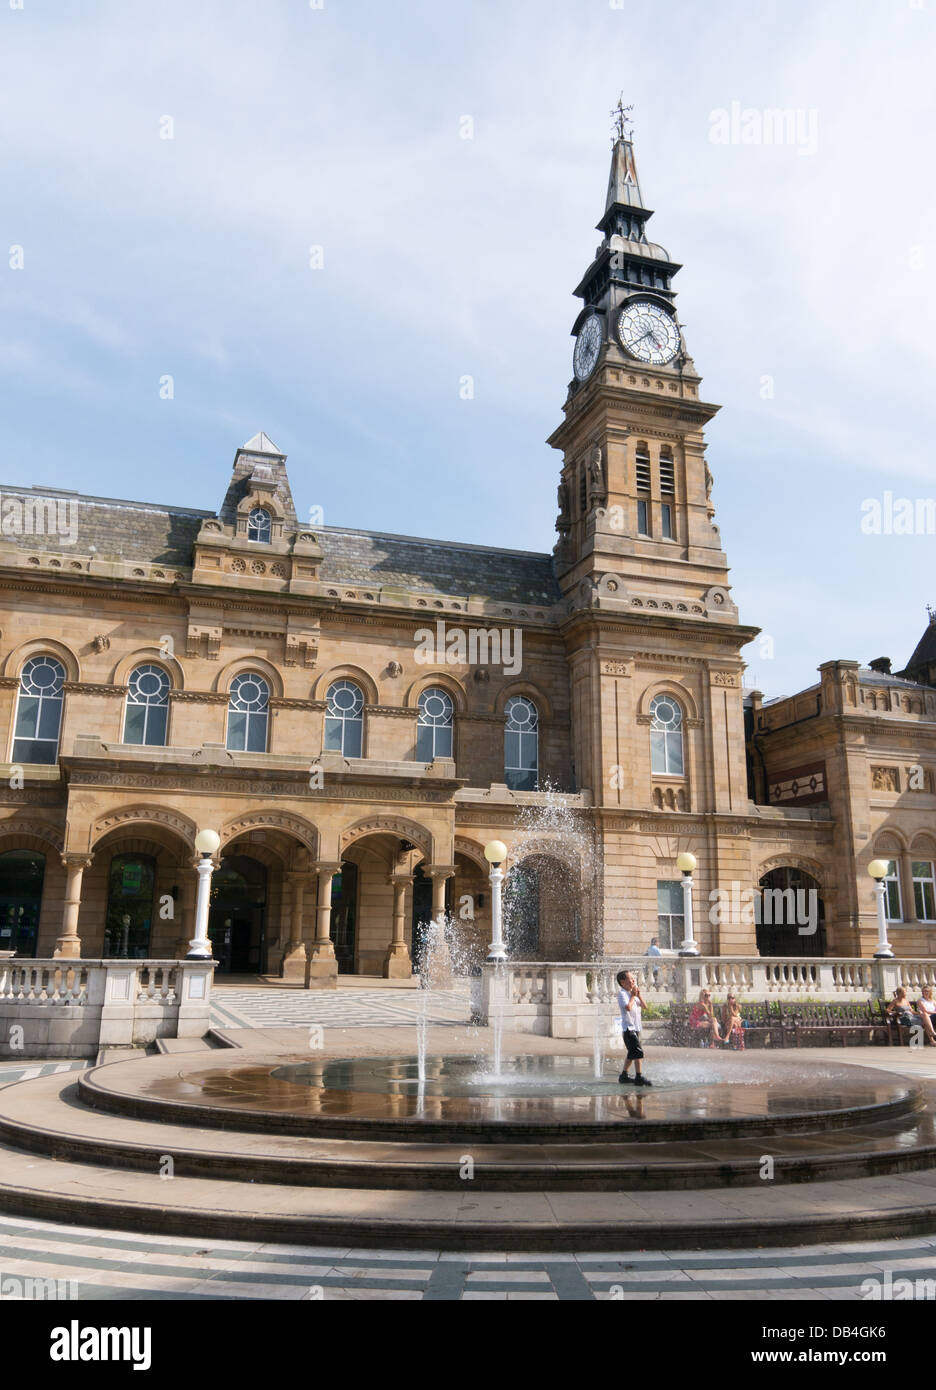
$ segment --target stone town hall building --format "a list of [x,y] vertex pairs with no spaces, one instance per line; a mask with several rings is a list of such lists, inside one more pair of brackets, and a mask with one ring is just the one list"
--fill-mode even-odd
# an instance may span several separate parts
[[[576,840],[545,827],[515,889],[516,950],[556,959],[643,952],[652,933],[677,946],[683,935],[676,855],[696,854],[696,936],[704,954],[868,954],[876,935],[867,861],[880,853],[891,862],[888,901],[897,953],[932,953],[936,932],[933,892],[936,627],[902,676],[830,661],[813,688],[773,705],[742,691],[743,649],[758,630],[741,623],[715,518],[703,431],[718,409],[705,401],[674,310],[675,261],[650,239],[630,140],[616,140],[599,245],[577,289],[573,378],[551,443],[560,455],[558,539],[552,556],[302,524],[283,456],[263,433],[240,448],[218,512],[4,486],[0,560],[0,728],[9,742],[0,807],[0,945],[28,956],[183,955],[194,928],[194,834],[209,825],[222,836],[209,926],[221,967],[333,984],[337,970],[408,975],[423,923],[447,904],[480,944],[490,929],[483,845],[494,837],[515,844],[520,821],[547,795],[576,814],[598,853],[585,871]],[[711,889],[750,891],[760,884],[818,888],[823,918],[811,937],[785,922],[755,925],[750,911],[708,912]],[[468,650],[426,654],[425,628],[467,636]],[[487,661],[471,642],[513,653],[520,633],[523,661]]]

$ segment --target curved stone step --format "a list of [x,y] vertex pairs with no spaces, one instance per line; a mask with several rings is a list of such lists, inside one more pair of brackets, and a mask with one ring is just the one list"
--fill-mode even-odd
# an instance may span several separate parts
[[0,1142],[0,1210],[6,1213],[116,1229],[320,1245],[477,1250],[617,1250],[769,1246],[915,1235],[936,1232],[936,1172],[787,1186],[764,1183],[757,1188],[636,1193],[500,1193],[479,1191],[467,1180],[458,1192],[326,1188],[227,1181],[179,1176],[169,1179],[123,1169],[103,1168],[26,1153]]
[[[764,1141],[710,1140],[706,1142],[533,1145],[399,1143],[325,1139],[208,1130],[179,1124],[165,1125],[89,1109],[79,1102],[73,1076],[53,1075],[8,1087],[0,1093],[0,1137],[20,1149],[57,1158],[154,1174],[172,1157],[175,1175],[303,1186],[380,1188],[407,1190],[461,1190],[466,1156],[472,1159],[475,1191],[645,1191],[762,1186]],[[775,1136],[769,1145],[775,1183],[793,1183],[920,1171],[936,1166],[936,1122],[929,1111],[814,1136]]]
[[[518,1118],[400,1114],[387,1116],[384,1097],[350,1092],[339,1110],[317,1110],[313,1090],[287,1085],[270,1096],[271,1067],[266,1059],[232,1062],[224,1055],[183,1069],[170,1056],[95,1068],[78,1076],[79,1097],[88,1107],[131,1118],[225,1130],[336,1139],[453,1144],[487,1143],[495,1131],[500,1142],[536,1144],[620,1143],[623,1137],[645,1145],[682,1139],[696,1142],[727,1138],[764,1138],[848,1129],[861,1124],[912,1114],[924,1105],[923,1089],[914,1079],[871,1074],[870,1081],[855,1068],[855,1095],[807,1096],[787,1092],[769,1113],[689,1115],[676,1120],[652,1113],[666,1092],[617,1092],[608,1098],[608,1114],[598,1119],[576,1115],[557,1118],[525,1112]],[[649,1106],[651,1114],[633,1114],[634,1105]],[[276,1059],[279,1066],[290,1060],[287,1056]]]

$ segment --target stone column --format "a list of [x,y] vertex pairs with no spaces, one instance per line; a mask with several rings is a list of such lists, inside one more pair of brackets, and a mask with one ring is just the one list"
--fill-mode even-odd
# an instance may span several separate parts
[[330,935],[331,885],[334,874],[340,870],[340,862],[321,862],[314,866],[317,880],[316,932],[305,963],[304,982],[306,988],[335,988],[337,983],[337,964]]
[[62,934],[57,940],[55,949],[53,953],[55,957],[80,957],[80,941],[78,927],[83,871],[92,864],[92,856],[83,854],[63,853],[61,857],[67,875],[64,899],[63,922]]
[[424,871],[432,880],[432,919],[437,922],[445,912],[445,887],[447,880],[455,875],[455,865],[438,866],[425,866]]
[[407,887],[413,882],[411,876],[390,875],[389,881],[393,888],[394,897],[391,941],[383,963],[383,978],[409,978],[412,973],[412,964],[410,954],[405,942],[405,903]]
[[902,906],[902,918],[904,923],[914,923],[918,921],[913,889],[912,852],[908,849],[901,849],[897,860],[901,886]]
[[305,942],[302,937],[302,923],[304,894],[307,874],[303,871],[291,870],[285,876],[291,888],[289,939],[284,953],[280,971],[281,977],[305,981],[305,974],[307,955]]
[[194,936],[194,917],[196,890],[196,874],[193,861],[182,866],[182,875],[180,901],[177,908],[179,915],[179,934],[176,941],[176,959],[184,959],[188,953],[190,939]]

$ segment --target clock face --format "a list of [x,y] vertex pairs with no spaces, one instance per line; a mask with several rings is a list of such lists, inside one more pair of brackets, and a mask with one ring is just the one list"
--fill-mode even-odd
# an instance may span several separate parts
[[593,314],[583,324],[576,338],[573,359],[574,374],[579,381],[584,381],[589,377],[597,362],[601,343],[601,325],[598,316]]
[[680,334],[672,316],[654,302],[646,300],[631,300],[621,311],[618,321],[618,332],[623,346],[633,356],[643,362],[653,365],[665,365],[673,360],[680,348]]

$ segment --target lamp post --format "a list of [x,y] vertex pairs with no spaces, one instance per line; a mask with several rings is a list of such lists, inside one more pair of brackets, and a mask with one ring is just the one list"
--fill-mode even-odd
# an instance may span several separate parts
[[875,882],[874,892],[877,900],[878,938],[877,948],[874,954],[874,959],[894,959],[894,953],[888,940],[886,908],[886,886],[885,881],[888,870],[887,860],[875,859],[868,866],[868,872]]
[[201,829],[195,837],[195,847],[201,856],[196,866],[198,877],[197,893],[195,913],[195,931],[186,959],[208,960],[212,959],[212,949],[208,934],[208,924],[210,897],[210,883],[213,870],[212,856],[220,847],[220,838],[216,831],[209,829]]
[[492,935],[491,944],[487,959],[492,962],[506,961],[507,956],[502,933],[501,893],[503,878],[502,863],[507,859],[507,849],[503,842],[493,840],[485,846],[484,853],[486,859],[491,865],[490,873],[491,895]]
[[685,936],[679,951],[679,956],[699,956],[699,950],[693,934],[693,906],[692,902],[693,874],[697,861],[694,855],[685,851],[677,857],[676,864],[682,875],[682,884]]

